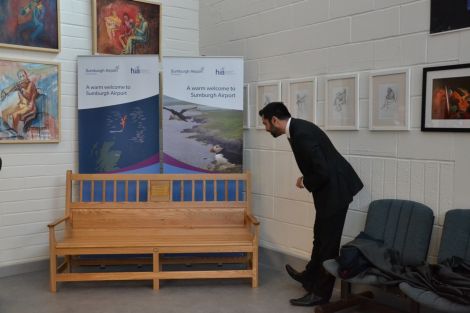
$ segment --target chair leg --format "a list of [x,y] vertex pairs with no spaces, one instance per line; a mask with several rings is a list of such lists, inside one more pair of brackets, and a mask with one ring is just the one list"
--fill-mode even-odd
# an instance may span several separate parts
[[351,294],[351,283],[341,280],[341,299],[344,299],[350,296]]
[[420,313],[420,304],[415,301],[410,299],[410,313]]

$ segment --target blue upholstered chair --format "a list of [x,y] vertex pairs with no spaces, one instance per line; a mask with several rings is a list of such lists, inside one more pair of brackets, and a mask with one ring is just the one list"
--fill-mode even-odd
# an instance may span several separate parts
[[[433,227],[434,217],[432,210],[426,205],[413,201],[408,200],[388,199],[372,201],[369,206],[364,233],[376,239],[383,241],[385,245],[398,251],[402,258],[403,265],[419,265],[424,263],[426,259]],[[359,275],[353,278],[341,281],[341,300],[337,302],[326,304],[316,310],[316,312],[335,312],[361,303],[365,298],[355,295],[351,297],[351,284],[380,285],[378,278],[374,275]],[[328,260],[323,263],[325,269],[335,277],[340,278],[338,272],[338,264],[336,260]],[[371,292],[361,294],[371,297]]]
[[[462,258],[466,261],[470,261],[470,210],[456,209],[447,212],[445,218],[438,257],[438,262],[440,263],[454,256]],[[401,283],[399,286],[402,292],[421,305],[431,307],[436,310],[444,312],[460,312],[458,313],[470,312],[470,306],[455,303],[440,296],[431,291],[413,287],[406,283]]]

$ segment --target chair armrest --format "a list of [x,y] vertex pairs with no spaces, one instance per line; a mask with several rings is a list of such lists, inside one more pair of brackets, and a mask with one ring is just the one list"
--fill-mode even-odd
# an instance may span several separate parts
[[52,228],[65,221],[69,219],[70,218],[69,216],[65,216],[65,217],[60,218],[49,224],[48,225],[49,228]]
[[247,214],[247,218],[251,221],[251,223],[257,226],[261,223],[257,220],[257,218],[251,214]]

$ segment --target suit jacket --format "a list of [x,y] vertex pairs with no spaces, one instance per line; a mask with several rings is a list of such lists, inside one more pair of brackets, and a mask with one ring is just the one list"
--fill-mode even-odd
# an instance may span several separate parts
[[290,138],[289,140],[298,166],[303,176],[303,182],[306,189],[312,193],[317,215],[330,216],[342,210],[346,209],[353,198],[363,187],[362,182],[352,167],[336,149],[327,136],[319,127],[312,123],[304,120],[292,118],[289,127]]

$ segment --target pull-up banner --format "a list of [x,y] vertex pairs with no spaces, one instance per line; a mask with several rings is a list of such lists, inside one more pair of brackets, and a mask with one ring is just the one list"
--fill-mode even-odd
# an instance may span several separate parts
[[163,62],[163,72],[164,92],[162,117],[163,121],[163,160],[165,173],[212,172],[217,173],[242,171],[243,147],[243,58],[239,57],[164,57]]
[[79,173],[156,173],[160,172],[159,157],[159,123],[160,119],[159,96],[159,76],[160,66],[157,54],[137,56],[79,56],[78,61],[78,110],[79,144]]

